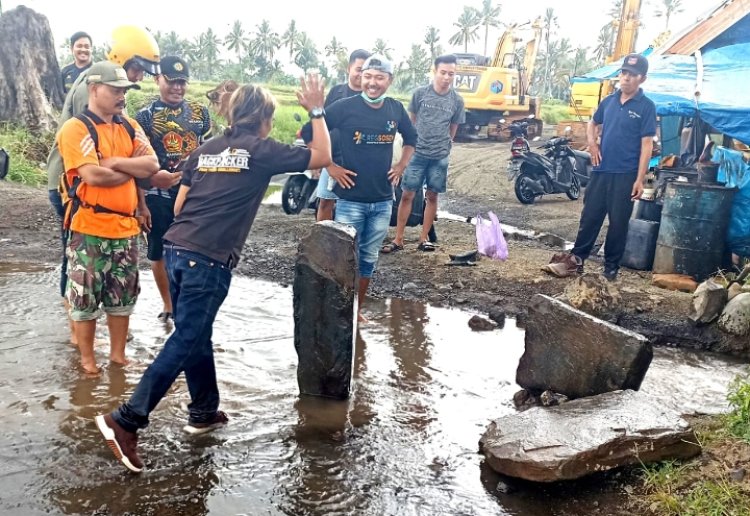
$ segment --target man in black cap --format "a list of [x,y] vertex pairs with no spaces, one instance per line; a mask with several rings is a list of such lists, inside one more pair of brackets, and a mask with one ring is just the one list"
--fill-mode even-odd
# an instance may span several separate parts
[[587,128],[588,145],[594,167],[590,181],[587,185],[578,233],[574,247],[568,255],[555,255],[550,263],[542,269],[561,278],[583,272],[583,262],[591,253],[606,215],[609,223],[605,244],[605,261],[603,275],[609,281],[615,281],[624,251],[633,202],[643,194],[643,183],[652,154],[654,137],[656,133],[656,111],[654,103],[645,96],[640,86],[646,79],[648,68],[648,60],[640,54],[629,54],[624,58],[619,77],[619,89],[601,102]]
[[160,98],[138,112],[135,117],[147,135],[158,157],[161,170],[173,173],[174,179],[171,188],[165,189],[153,187],[146,191],[146,204],[150,213],[146,214],[146,229],[149,230],[147,255],[150,261],[155,281],[163,302],[163,308],[158,317],[162,322],[168,322],[172,317],[172,305],[169,292],[169,283],[163,256],[163,235],[172,223],[174,216],[174,203],[182,173],[177,171],[178,164],[203,142],[204,137],[210,131],[210,119],[207,107],[185,99],[189,78],[189,66],[183,59],[175,56],[164,56],[160,62],[161,73],[154,78],[159,88]]

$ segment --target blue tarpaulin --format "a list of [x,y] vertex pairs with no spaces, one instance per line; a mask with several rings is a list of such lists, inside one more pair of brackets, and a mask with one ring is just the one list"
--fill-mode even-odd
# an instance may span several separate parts
[[[741,43],[718,48],[709,49],[701,55],[699,60],[697,56],[667,55],[650,56],[648,78],[643,87],[644,91],[655,102],[659,116],[698,116],[716,130],[749,145],[750,143],[750,51],[750,43]],[[619,63],[606,66],[580,77],[573,78],[574,82],[597,81],[615,78],[619,70]]]

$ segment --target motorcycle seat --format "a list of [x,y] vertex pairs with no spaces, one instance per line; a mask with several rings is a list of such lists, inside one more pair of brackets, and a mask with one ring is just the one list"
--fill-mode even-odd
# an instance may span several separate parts
[[588,160],[590,160],[591,156],[588,152],[571,149],[574,156]]

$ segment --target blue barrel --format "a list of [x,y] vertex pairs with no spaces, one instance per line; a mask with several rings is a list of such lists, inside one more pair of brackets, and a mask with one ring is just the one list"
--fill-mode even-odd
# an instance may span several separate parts
[[666,188],[653,266],[653,273],[671,273],[686,274],[700,281],[716,273],[722,264],[725,247],[725,241],[735,190],[721,186],[676,182],[671,182]]

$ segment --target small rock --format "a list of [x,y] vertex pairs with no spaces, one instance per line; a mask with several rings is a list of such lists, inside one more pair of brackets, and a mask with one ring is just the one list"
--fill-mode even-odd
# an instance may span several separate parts
[[738,295],[739,294],[743,292],[743,287],[738,283],[734,283],[728,287],[727,292],[728,297],[728,301],[732,299]]
[[428,298],[428,302],[433,305],[438,305],[442,303],[444,298],[440,295],[433,295]]
[[568,397],[562,394],[558,394],[551,390],[545,390],[540,396],[540,401],[542,405],[547,407],[551,406],[555,406],[568,401]]
[[497,326],[494,322],[482,317],[478,315],[473,315],[468,323],[469,327],[474,331],[490,331],[494,330]]
[[746,470],[743,468],[738,468],[731,471],[730,471],[729,475],[731,480],[737,482],[742,482],[746,475]]
[[527,313],[525,312],[519,312],[516,316],[516,327],[519,328],[523,329],[525,327],[525,323],[527,318]]
[[417,290],[419,289],[418,285],[412,282],[407,282],[409,283],[405,283],[402,287],[402,290]]
[[522,389],[515,393],[513,399],[514,405],[518,408],[522,406],[531,398],[531,394],[526,389]]
[[498,328],[502,329],[504,327],[506,315],[504,311],[496,308],[491,308],[488,314],[488,318],[493,321],[497,324]]
[[538,277],[532,280],[532,284],[537,285],[538,285],[547,281],[547,278],[542,277]]
[[454,301],[455,304],[465,304],[469,301],[465,298],[462,298],[458,297],[460,298],[455,298]]
[[453,288],[457,289],[461,289],[465,288],[465,286],[461,281],[457,281],[453,283]]
[[681,274],[652,274],[652,285],[669,290],[676,290],[691,293],[695,291],[699,284],[690,276]]
[[514,489],[504,481],[499,481],[496,487],[496,491],[500,493],[507,494],[514,492]]

